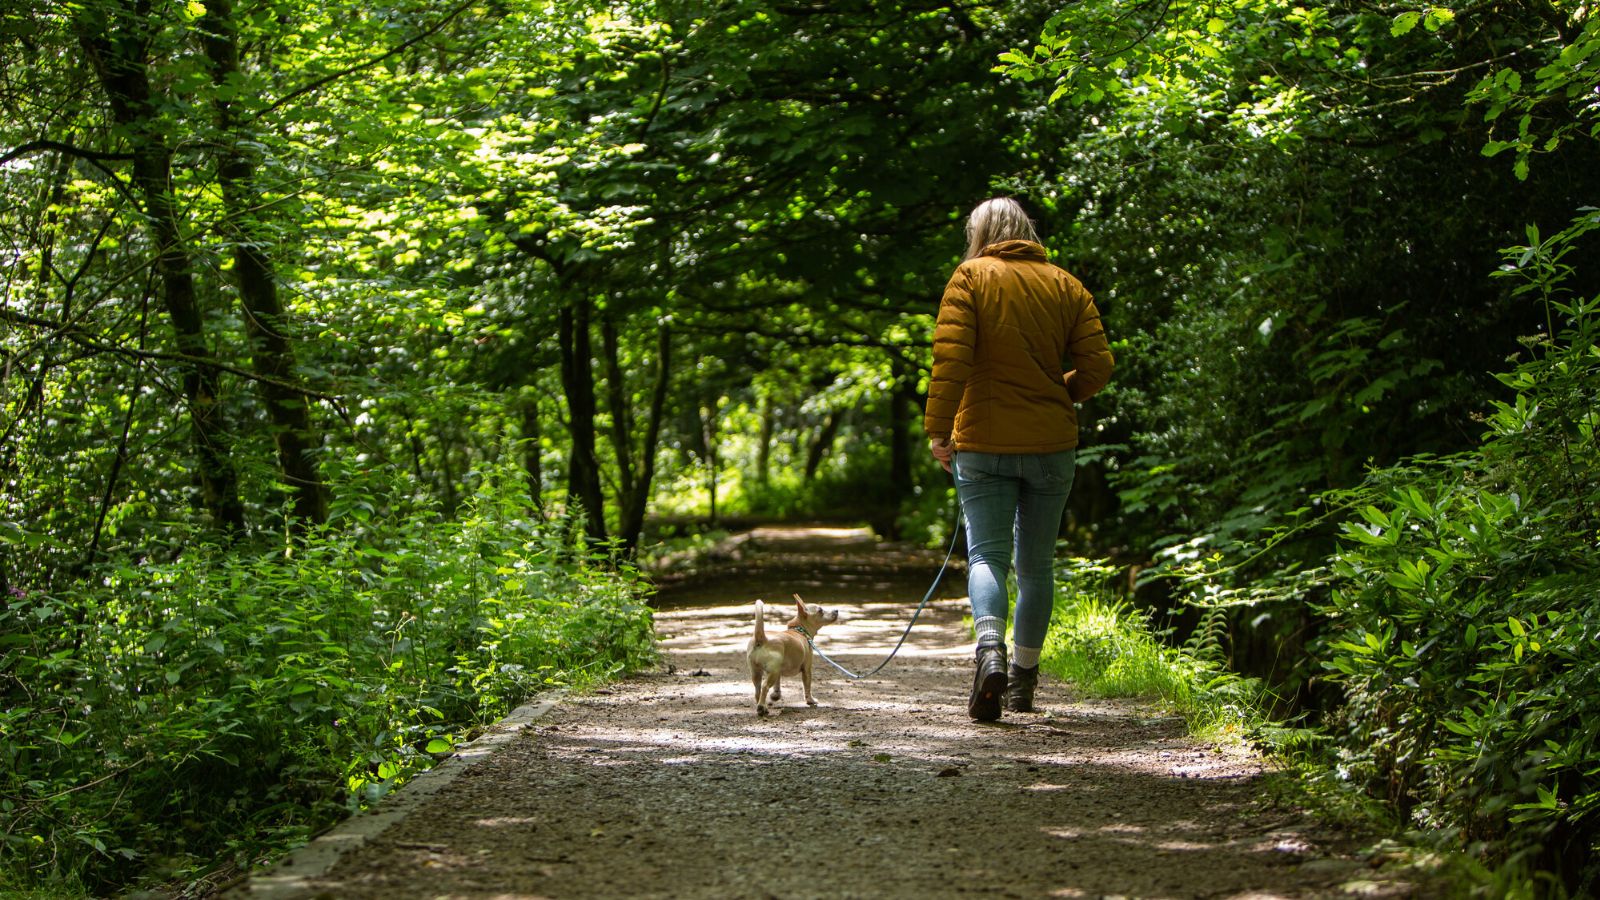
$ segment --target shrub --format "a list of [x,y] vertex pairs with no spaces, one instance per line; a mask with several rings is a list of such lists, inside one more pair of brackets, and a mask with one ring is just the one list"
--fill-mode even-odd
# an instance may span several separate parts
[[1494,402],[1483,445],[1474,453],[1443,459],[1421,459],[1373,473],[1362,487],[1334,498],[1360,512],[1345,525],[1336,563],[1336,587],[1322,611],[1332,623],[1324,644],[1326,664],[1346,691],[1347,702],[1335,725],[1341,771],[1353,782],[1393,802],[1412,824],[1500,863],[1533,864],[1559,871],[1581,893],[1600,888],[1600,791],[1600,664],[1594,644],[1600,632],[1600,464],[1595,397],[1600,395],[1600,298],[1574,299],[1562,292],[1571,256],[1587,233],[1600,229],[1600,213],[1591,210],[1571,228],[1543,242],[1531,228],[1529,245],[1511,249],[1503,275],[1521,280],[1516,294],[1543,302],[1551,324],[1548,336],[1528,342],[1530,354],[1500,380],[1516,392],[1511,400]]
[[98,893],[140,879],[183,879],[215,859],[248,854],[258,839],[286,843],[377,799],[534,692],[556,685],[583,685],[642,664],[654,656],[651,620],[639,580],[576,544],[569,524],[525,518],[515,485],[501,492],[492,479],[459,518],[373,514],[375,503],[348,500],[336,513],[342,520],[302,544],[232,550],[198,541],[171,555],[122,560],[68,596],[17,590],[0,605],[0,693],[6,701],[0,717],[3,866],[25,881],[76,880]]

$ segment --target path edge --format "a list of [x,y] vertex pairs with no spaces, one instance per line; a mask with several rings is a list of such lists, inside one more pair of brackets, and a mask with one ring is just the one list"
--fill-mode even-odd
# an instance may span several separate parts
[[292,897],[313,887],[312,882],[325,876],[344,855],[357,850],[400,821],[549,712],[566,696],[567,690],[557,690],[521,706],[493,724],[480,737],[459,746],[449,758],[413,778],[370,810],[355,814],[264,869],[252,873],[247,880],[221,895],[226,900],[265,898],[269,900]]

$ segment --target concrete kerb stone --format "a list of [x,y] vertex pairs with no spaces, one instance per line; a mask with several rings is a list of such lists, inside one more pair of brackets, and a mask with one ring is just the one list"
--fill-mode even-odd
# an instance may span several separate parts
[[485,759],[554,707],[565,693],[557,691],[521,706],[494,724],[477,739],[459,746],[453,755],[435,767],[417,776],[372,809],[353,816],[289,854],[268,869],[255,874],[222,896],[230,900],[267,898],[274,900],[292,897],[312,888],[311,882],[326,875],[341,857],[372,840],[444,789],[470,768]]

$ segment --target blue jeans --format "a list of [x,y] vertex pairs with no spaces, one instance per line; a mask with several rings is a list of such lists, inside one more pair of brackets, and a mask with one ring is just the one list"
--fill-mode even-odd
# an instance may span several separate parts
[[1053,607],[1053,552],[1075,472],[1075,450],[1044,454],[994,454],[958,451],[954,459],[955,482],[967,528],[969,593],[974,620],[990,616],[1005,622],[1008,604],[1006,581],[1015,551],[1018,593],[1013,631],[1013,646],[1042,648]]

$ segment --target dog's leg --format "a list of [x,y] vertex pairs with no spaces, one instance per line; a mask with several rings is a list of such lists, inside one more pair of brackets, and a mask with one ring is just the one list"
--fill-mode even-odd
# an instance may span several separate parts
[[779,683],[781,676],[777,669],[767,673],[766,688],[765,692],[769,702],[774,702],[781,699],[781,691],[779,688]]
[[804,689],[805,700],[808,706],[815,707],[819,704],[813,697],[812,690],[812,668],[809,659],[806,664],[802,667],[801,672]]
[[759,717],[768,715],[767,706],[763,699],[764,694],[762,681],[764,673],[760,667],[752,663],[750,667],[752,681],[755,695],[756,711]]

